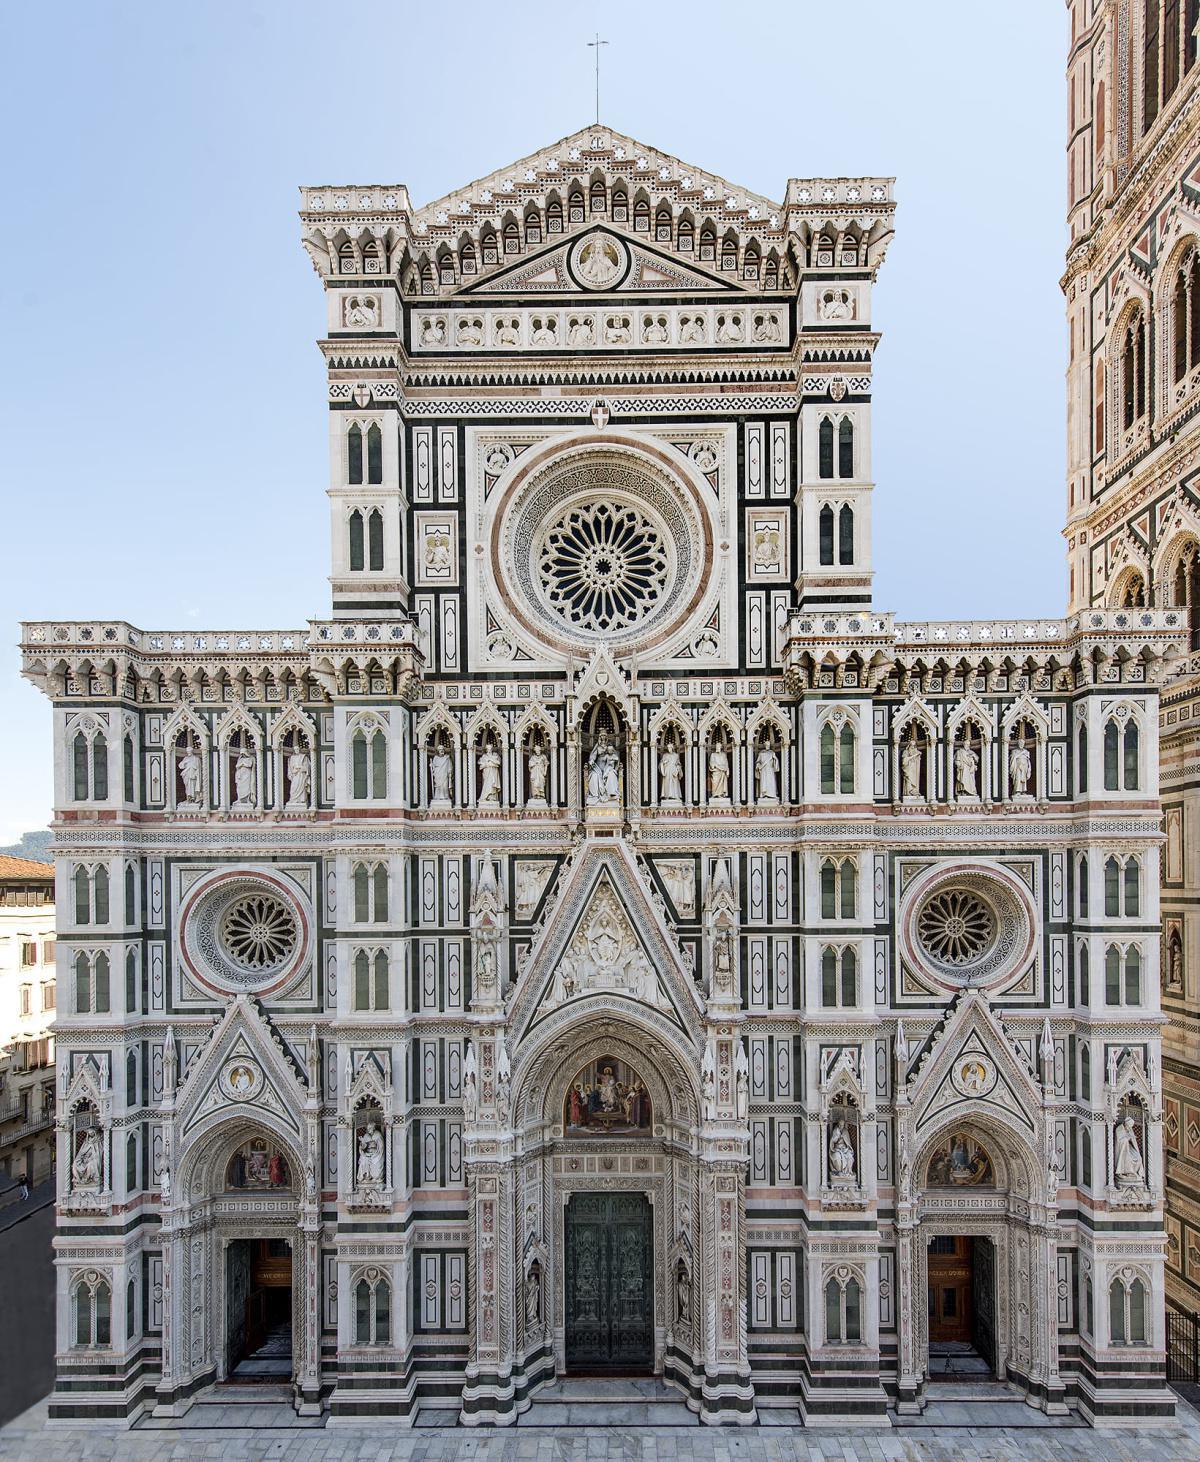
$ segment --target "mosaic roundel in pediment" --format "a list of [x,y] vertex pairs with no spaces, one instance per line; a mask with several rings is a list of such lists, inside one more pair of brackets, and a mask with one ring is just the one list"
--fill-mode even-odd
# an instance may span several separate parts
[[902,955],[912,971],[936,988],[950,993],[963,988],[994,990],[1012,982],[1027,969],[1036,947],[1037,911],[1029,888],[1012,872],[1000,864],[963,862],[936,865],[909,883],[902,898],[899,923]]
[[693,485],[659,452],[628,448],[612,441],[568,448],[535,464],[514,482],[494,521],[492,551],[495,580],[516,620],[546,644],[566,652],[602,642],[623,654],[646,650],[679,631],[700,604],[712,565],[712,530],[707,512]]
[[305,902],[294,887],[271,872],[244,869],[210,875],[190,889],[181,908],[181,956],[186,969],[205,987],[223,994],[270,994],[284,987],[297,975],[310,955],[311,921]]
[[594,290],[614,289],[627,271],[629,259],[628,251],[623,243],[608,233],[598,232],[589,235],[574,246],[569,256],[569,268],[574,279],[586,288]]

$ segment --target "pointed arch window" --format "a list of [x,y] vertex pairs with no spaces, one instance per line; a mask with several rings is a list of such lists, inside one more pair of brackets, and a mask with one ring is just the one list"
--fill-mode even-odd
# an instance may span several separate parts
[[839,549],[839,564],[844,565],[851,565],[854,561],[854,513],[849,504],[843,504],[839,510],[838,519]]
[[354,916],[356,923],[386,923],[388,919],[388,871],[385,863],[372,864],[356,863],[353,870]]
[[1088,945],[1084,942],[1079,949],[1079,1001],[1081,1005],[1086,1006],[1090,1005],[1090,959]]
[[1080,1052],[1080,1095],[1083,1100],[1090,1100],[1091,1094],[1091,1066],[1090,1047],[1086,1042],[1081,1045]]
[[387,795],[387,750],[385,734],[382,729],[365,730],[360,727],[353,735],[351,745],[352,795],[359,800],[384,800]]
[[574,224],[584,222],[584,196],[582,190],[576,186],[571,189],[568,199],[568,207],[569,221]]
[[76,1285],[73,1295],[75,1316],[74,1341],[77,1348],[90,1348],[107,1347],[111,1345],[111,1289],[106,1279],[97,1276],[90,1278],[84,1276]]
[[1137,790],[1139,786],[1139,766],[1140,762],[1139,743],[1139,729],[1136,721],[1131,716],[1125,727],[1122,740],[1124,790]]
[[383,519],[380,509],[373,509],[367,518],[368,564],[370,571],[380,571],[384,568]]
[[820,733],[820,773],[822,794],[831,795],[853,793],[855,788],[855,735],[852,726],[846,721],[839,730],[830,722],[826,722]]
[[1159,112],[1160,90],[1159,44],[1160,40],[1160,0],[1143,0],[1143,135],[1150,130]]
[[834,424],[831,418],[827,416],[821,419],[818,432],[818,474],[821,479],[832,479],[834,475]]
[[834,562],[834,511],[832,505],[826,504],[820,510],[818,521],[819,555],[819,562],[821,566],[832,566]]
[[127,950],[125,965],[125,1008],[127,1014],[138,1013],[140,1006],[138,980],[137,958],[135,949],[131,947]]
[[854,462],[854,431],[852,419],[843,416],[838,428],[838,474],[840,478],[849,479],[855,477]]
[[[138,1190],[137,1159],[137,1141],[136,1134],[129,1132],[126,1142],[126,1154],[125,1177],[126,1192],[131,1195]],[[127,1309],[127,1327],[129,1323],[129,1314]],[[134,1104],[132,1097],[129,1105]]]
[[379,950],[372,955],[369,951],[360,949],[355,953],[354,964],[353,1008],[357,1011],[386,1011],[389,1007],[389,970],[388,957],[385,951]]
[[367,431],[367,482],[372,485],[381,485],[383,481],[382,434],[379,423],[371,423]]
[[135,763],[133,739],[131,735],[126,734],[123,739],[122,749],[123,795],[125,803],[134,803],[136,791],[135,784]]
[[1114,1280],[1110,1287],[1110,1342],[1117,1346],[1147,1344],[1147,1290],[1142,1280],[1135,1277],[1128,1283],[1119,1278]]
[[90,800],[103,801],[108,799],[108,744],[103,732],[94,729],[89,736],[82,729],[77,731],[72,741],[72,788],[73,800],[82,801]]
[[826,1342],[830,1344],[858,1344],[861,1340],[861,1288],[856,1278],[850,1277],[844,1279],[834,1276],[827,1281],[825,1288],[825,1320]]
[[110,978],[110,967],[108,955],[104,950],[91,955],[81,951],[76,954],[74,965],[75,993],[75,1012],[79,1014],[108,1013],[111,1007]]
[[369,1270],[355,1284],[355,1344],[359,1346],[385,1347],[391,1345],[391,1285],[381,1271]]
[[1079,915],[1081,919],[1086,919],[1089,914],[1089,865],[1087,855],[1082,853],[1079,858],[1077,867],[1078,887],[1078,903]]
[[133,864],[126,864],[124,876],[124,921],[127,927],[132,927],[136,922],[136,872]]
[[73,799],[79,801],[87,800],[89,796],[89,751],[87,739],[82,731],[77,731],[72,741]]
[[1145,317],[1139,309],[1126,326],[1121,349],[1121,384],[1124,428],[1128,430],[1144,416],[1146,408],[1145,382]]
[[365,566],[363,513],[356,508],[350,515],[348,527],[349,531],[349,566],[351,571],[362,571]]
[[350,425],[347,432],[347,482],[352,485],[361,485],[363,481],[363,435],[361,426],[356,423]]

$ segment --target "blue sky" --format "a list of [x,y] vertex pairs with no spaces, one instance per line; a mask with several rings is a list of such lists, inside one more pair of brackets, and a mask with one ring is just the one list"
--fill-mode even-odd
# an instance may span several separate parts
[[3,740],[0,744],[0,844],[48,820],[52,798],[49,706],[16,672],[19,619],[125,618],[144,628],[293,628],[328,611],[327,470],[319,284],[298,241],[299,184],[404,181],[418,205],[587,124],[592,118],[591,34],[606,36],[600,93],[604,123],[777,200],[789,176],[896,174],[898,230],[876,292],[874,318],[885,337],[876,361],[874,422],[876,603],[911,619],[1062,614],[1066,330],[1058,282],[1063,262],[1066,7],[1058,0],[1015,0],[989,8],[950,0],[663,5],[458,5],[267,3],[69,4],[5,7],[0,19],[7,217],[0,239],[5,347],[0,357],[0,471],[8,542],[0,589]]

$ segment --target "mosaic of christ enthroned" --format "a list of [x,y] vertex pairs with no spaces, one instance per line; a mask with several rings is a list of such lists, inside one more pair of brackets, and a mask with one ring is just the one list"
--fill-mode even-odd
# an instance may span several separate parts
[[586,1065],[571,1082],[564,1104],[564,1128],[569,1132],[585,1131],[589,1134],[649,1132],[651,1125],[651,1101],[644,1082],[628,1064],[613,1056],[603,1056]]

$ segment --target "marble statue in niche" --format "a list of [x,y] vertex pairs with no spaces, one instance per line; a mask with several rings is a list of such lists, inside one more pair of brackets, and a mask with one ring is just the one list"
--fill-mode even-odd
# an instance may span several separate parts
[[769,739],[762,743],[756,757],[756,768],[758,780],[758,805],[772,805],[779,803],[779,774],[780,764],[779,757],[774,745]]
[[102,1163],[99,1128],[89,1127],[78,1133],[78,1144],[71,1166],[72,1187],[75,1192],[99,1190],[102,1179]]
[[1031,795],[1030,789],[1033,773],[1033,764],[1027,741],[1023,737],[1012,745],[1009,756],[1010,791],[1013,798],[1027,798]]
[[1113,1163],[1116,1186],[1124,1188],[1145,1186],[1145,1167],[1133,1114],[1127,1110],[1115,1127],[1113,1139]]
[[203,764],[199,751],[189,737],[184,743],[178,762],[178,769],[183,798],[177,805],[182,809],[199,810],[201,804]]
[[587,805],[592,806],[612,805],[618,802],[620,793],[619,782],[619,760],[616,747],[611,737],[603,734],[593,748],[587,764]]
[[250,809],[255,806],[256,765],[253,751],[249,745],[243,744],[238,751],[234,767],[234,777],[236,797],[233,807],[238,810]]
[[542,740],[538,739],[531,743],[526,764],[528,791],[526,803],[527,807],[545,807],[547,803],[547,787],[549,768],[549,758]]
[[683,790],[683,762],[674,740],[666,740],[659,756],[660,805],[678,805],[682,802]]
[[287,753],[286,772],[288,787],[287,799],[285,805],[287,809],[307,808],[310,800],[311,770],[311,761],[309,751],[301,745],[297,744]]
[[452,759],[444,740],[439,740],[434,746],[430,760],[430,808],[450,807],[451,803]]
[[371,1116],[359,1134],[357,1148],[356,1180],[361,1187],[380,1187],[384,1180],[384,1143],[382,1133],[376,1124],[375,1117]]
[[979,799],[979,778],[980,758],[970,740],[961,742],[956,748],[954,755],[955,787],[955,797],[966,799]]
[[856,1168],[854,1148],[845,1116],[839,1114],[833,1124],[830,1132],[828,1153],[829,1173],[831,1186],[852,1186],[856,1180]]
[[495,742],[490,738],[485,742],[478,758],[478,763],[481,779],[479,797],[479,806],[500,806],[501,796],[501,758],[496,748]]

